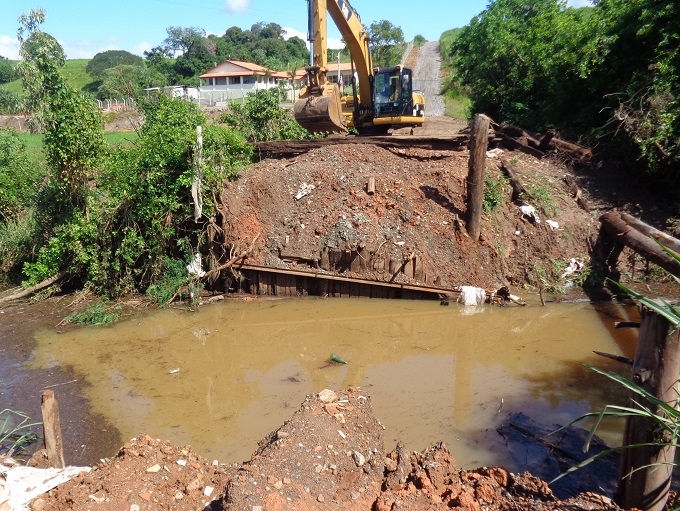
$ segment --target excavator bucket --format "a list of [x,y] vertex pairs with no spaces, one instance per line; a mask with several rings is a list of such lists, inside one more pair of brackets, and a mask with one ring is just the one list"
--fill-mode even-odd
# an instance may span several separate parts
[[294,116],[297,122],[304,128],[313,133],[347,133],[341,105],[340,98],[337,89],[333,88],[323,95],[310,95],[306,97],[302,97],[295,102],[293,109]]

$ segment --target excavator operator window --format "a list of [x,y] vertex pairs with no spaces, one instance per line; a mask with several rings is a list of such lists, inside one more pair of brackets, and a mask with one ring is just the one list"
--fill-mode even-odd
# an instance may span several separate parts
[[378,72],[375,77],[375,117],[383,117],[399,115],[401,99],[400,98],[401,87],[399,71],[395,69]]
[[412,97],[412,71],[408,68],[402,69],[401,82],[400,111],[400,115],[412,115],[413,106]]

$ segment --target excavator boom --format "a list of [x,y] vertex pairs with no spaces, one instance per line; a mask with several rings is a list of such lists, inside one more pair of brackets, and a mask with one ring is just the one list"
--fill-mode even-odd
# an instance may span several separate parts
[[[369,39],[358,15],[347,0],[308,0],[308,39],[310,43],[310,63],[307,67],[307,86],[303,88],[294,106],[294,115],[299,124],[312,132],[347,132],[347,126],[355,127],[360,133],[385,132],[390,128],[404,126],[417,126],[422,124],[424,119],[424,99],[422,94],[413,90],[411,70],[400,66],[381,69],[373,68]],[[344,96],[341,100],[338,86],[327,79],[327,12],[331,16],[349,49],[353,66],[358,83],[353,81],[353,97]]]

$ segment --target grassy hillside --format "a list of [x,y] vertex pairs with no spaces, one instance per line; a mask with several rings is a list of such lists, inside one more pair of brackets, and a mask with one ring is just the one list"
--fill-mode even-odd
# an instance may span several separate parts
[[[88,86],[93,83],[93,80],[85,70],[90,59],[73,59],[65,61],[65,66],[60,70],[67,83],[78,90],[88,89]],[[0,85],[0,87],[5,89],[13,93],[19,94],[23,92],[21,80],[15,80],[15,81],[5,84]]]
[[[39,168],[43,168],[45,161],[45,156],[43,142],[43,135],[39,134],[32,134],[24,132],[18,132],[17,134],[26,145],[26,150],[29,157]],[[139,135],[134,131],[126,132],[105,132],[104,137],[107,144],[112,148],[119,146],[124,147],[129,147],[137,141]]]

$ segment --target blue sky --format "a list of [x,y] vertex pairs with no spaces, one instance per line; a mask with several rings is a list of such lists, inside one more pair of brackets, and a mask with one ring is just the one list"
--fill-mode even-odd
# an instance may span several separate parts
[[[113,2],[94,2],[90,0],[4,0],[0,20],[0,55],[12,59],[18,59],[18,46],[16,37],[19,14],[41,6],[46,14],[46,21],[41,28],[60,42],[69,59],[93,57],[98,52],[115,49],[126,50],[139,55],[162,42],[166,36],[166,28],[172,26],[203,28],[208,33],[221,35],[233,25],[248,30],[255,22],[278,23],[288,34],[306,38],[306,0],[117,0]],[[406,41],[420,34],[428,40],[437,40],[443,31],[465,25],[488,6],[486,0],[353,0],[352,4],[366,26],[376,21],[386,20],[403,29]],[[340,47],[340,36],[329,21],[329,48]],[[569,4],[575,6],[588,5],[588,0],[569,0]]]

